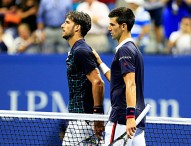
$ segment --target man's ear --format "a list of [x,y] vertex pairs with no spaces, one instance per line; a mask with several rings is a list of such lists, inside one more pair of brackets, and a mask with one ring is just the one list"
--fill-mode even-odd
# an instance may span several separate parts
[[75,28],[75,32],[76,32],[80,31],[81,27],[80,25],[76,25]]
[[127,29],[127,24],[125,23],[123,23],[122,26],[123,29]]

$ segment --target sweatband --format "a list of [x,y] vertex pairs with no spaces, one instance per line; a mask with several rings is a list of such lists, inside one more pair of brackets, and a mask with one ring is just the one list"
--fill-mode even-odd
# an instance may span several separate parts
[[99,66],[100,71],[105,75],[106,72],[110,70],[106,64],[102,62]]
[[134,107],[130,107],[126,108],[126,119],[131,118],[135,118],[135,111],[136,111]]
[[94,106],[93,111],[93,113],[98,114],[104,114],[103,106]]

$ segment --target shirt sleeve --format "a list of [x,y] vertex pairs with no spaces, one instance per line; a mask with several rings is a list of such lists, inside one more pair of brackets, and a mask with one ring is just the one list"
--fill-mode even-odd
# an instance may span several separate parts
[[38,13],[37,18],[37,23],[43,23],[43,19],[44,9],[45,2],[46,1],[42,0],[41,1],[39,5]]
[[74,57],[76,65],[78,70],[83,72],[83,73],[87,75],[89,73],[97,67],[97,66],[94,55],[93,54],[91,51],[83,49],[80,49],[76,51],[75,58]]
[[135,60],[132,52],[130,52],[128,48],[124,47],[123,47],[119,49],[118,52],[119,62],[121,69],[121,74],[123,75],[131,72],[135,72]]
[[173,32],[172,32],[169,38],[169,39],[171,42],[175,42],[178,38],[180,35],[181,34],[177,31]]

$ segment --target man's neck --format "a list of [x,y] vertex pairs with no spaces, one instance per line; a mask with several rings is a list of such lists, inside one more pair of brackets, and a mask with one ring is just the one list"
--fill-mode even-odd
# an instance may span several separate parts
[[119,44],[123,41],[128,38],[131,38],[131,34],[129,33],[123,33],[118,41],[118,45]]
[[83,39],[83,37],[73,37],[69,39],[68,38],[68,42],[70,46],[71,49],[75,43],[79,40]]

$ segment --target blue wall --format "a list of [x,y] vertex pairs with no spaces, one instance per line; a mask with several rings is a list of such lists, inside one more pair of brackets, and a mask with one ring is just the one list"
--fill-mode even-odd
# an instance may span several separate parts
[[[0,57],[0,110],[21,110],[59,112],[67,112],[68,96],[68,90],[66,72],[66,64],[65,62],[67,55],[16,55],[12,56],[2,55]],[[182,117],[191,117],[190,111],[191,95],[191,89],[190,85],[191,77],[191,56],[180,56],[176,57],[170,56],[144,56],[145,64],[145,94],[146,102],[151,104],[152,108],[149,114],[151,116],[159,116]],[[109,82],[104,79],[106,91],[105,94],[105,111],[107,111],[109,107]],[[103,61],[109,66],[112,60],[113,54],[108,55],[101,55]]]

